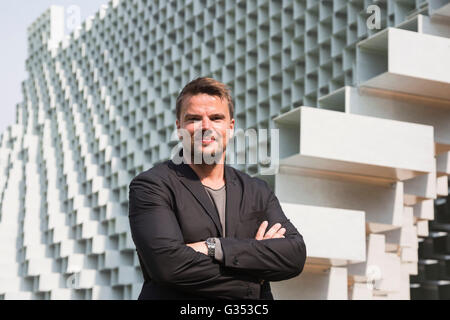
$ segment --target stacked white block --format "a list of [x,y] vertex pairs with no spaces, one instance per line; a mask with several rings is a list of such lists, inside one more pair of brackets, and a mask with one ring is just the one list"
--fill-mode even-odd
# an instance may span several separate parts
[[[404,205],[405,184],[424,175],[435,174],[434,139],[432,126],[366,116],[308,107],[300,107],[273,119],[280,130],[280,169],[275,178],[275,189],[280,201],[320,207],[328,207],[331,215],[333,209],[360,210],[364,219],[364,236],[367,231],[367,259],[363,262],[348,264],[345,275],[350,284],[348,293],[347,288],[338,296],[342,297],[361,298],[387,296],[409,298],[409,273],[405,271],[415,272],[417,257],[417,233],[413,226],[413,209]],[[334,224],[331,219],[323,219],[314,227],[309,227],[324,237],[322,245],[329,246],[331,252],[339,241],[325,241],[321,223]],[[311,256],[306,260],[311,269],[316,268],[322,264]],[[380,288],[369,282],[371,273],[377,273]],[[316,298],[331,298],[322,292],[317,292]],[[296,221],[295,214],[301,214],[302,209],[290,215],[292,220]],[[328,267],[333,268],[340,265],[330,262]],[[316,276],[307,272],[301,278]],[[403,280],[393,283],[390,278]],[[390,235],[388,242],[385,233]],[[284,148],[287,144],[292,148]],[[299,286],[299,298],[301,290]]]
[[[410,299],[409,275],[417,275],[418,249],[419,237],[428,235],[427,221],[433,220],[433,200],[448,193],[448,164],[450,131],[450,66],[447,58],[450,54],[450,21],[434,14],[430,17],[418,15],[398,26],[407,30],[389,28],[357,44],[357,87],[346,86],[318,99],[318,105],[327,116],[320,117],[320,111],[303,107],[280,116],[274,119],[280,129],[281,151],[280,169],[275,181],[275,188],[282,199],[289,202],[343,209],[357,209],[366,213],[367,259],[362,263],[348,264],[344,277],[348,279],[348,292],[342,289],[341,298],[347,293],[349,299]],[[336,295],[327,291],[327,285],[323,285],[314,294],[301,292],[301,284],[312,281],[317,275],[307,273],[300,276],[296,293],[301,298],[328,298]],[[310,269],[319,268],[317,261],[307,260]],[[283,148],[283,141],[295,145],[295,149]],[[325,281],[332,285],[337,281],[330,277]],[[315,112],[317,121],[307,121]],[[390,198],[378,193],[384,188],[384,195],[393,194]],[[364,192],[372,197],[372,201],[363,197]],[[376,212],[377,205],[387,207]],[[434,12],[446,12],[447,2],[445,8]],[[351,123],[344,120],[353,118]],[[330,264],[330,270],[336,267]]]
[[[268,129],[274,127],[272,118],[284,113],[294,117],[298,106],[321,106],[322,98],[344,102],[330,105],[332,109],[354,114],[349,116],[304,108],[307,124],[288,138],[300,140],[292,149],[283,150],[285,158],[276,179],[275,189],[285,210],[306,236],[311,253],[305,273],[289,282],[273,283],[274,293],[281,298],[330,298],[393,297],[404,292],[404,279],[394,288],[388,286],[386,269],[414,268],[413,233],[426,234],[424,222],[433,218],[432,202],[435,196],[446,193],[444,177],[449,173],[448,164],[449,138],[445,124],[447,114],[442,107],[447,102],[428,97],[421,100],[414,96],[407,102],[386,96],[391,105],[366,92],[351,99],[369,99],[372,104],[342,99],[340,89],[353,90],[360,71],[358,42],[372,36],[396,40],[398,31],[369,29],[366,23],[369,0],[222,1],[202,0],[183,1],[113,0],[68,36],[64,37],[64,8],[52,7],[29,27],[27,69],[28,77],[22,84],[23,101],[17,105],[17,120],[0,137],[0,298],[45,299],[136,299],[142,284],[142,277],[127,221],[128,185],[133,176],[159,161],[168,159],[174,142],[175,101],[181,87],[196,76],[212,76],[232,87],[236,104],[235,117],[238,128]],[[448,36],[447,1],[389,1],[378,1],[382,28],[398,26],[411,32],[411,41],[424,41],[430,36],[439,43]],[[373,149],[369,150],[357,137],[352,142],[342,128],[337,128],[341,138],[337,146],[351,150],[343,153],[314,121],[323,121],[329,124],[337,121],[359,135],[360,128]],[[351,245],[352,250],[330,250],[329,243],[339,235],[331,231],[323,242],[311,231],[326,232],[326,224],[319,224],[318,217],[336,223],[345,235],[339,244]],[[371,288],[369,278],[373,263],[381,266],[384,284]],[[430,161],[429,151],[416,153],[421,147],[429,150],[430,126],[434,131],[437,161]],[[378,144],[371,126],[376,124],[387,130],[378,137],[388,140],[384,146]],[[249,164],[235,166],[251,174],[258,174],[261,165]],[[294,197],[283,189],[284,183],[302,191]],[[425,81],[446,82],[427,73]],[[402,250],[399,261],[394,256],[395,250]],[[414,227],[410,224],[411,207],[414,215]],[[414,112],[396,111],[409,106]],[[407,143],[396,148],[401,138]],[[365,241],[360,240],[364,230],[367,234]]]
[[[308,249],[308,262],[303,271],[306,276],[302,275],[296,279],[278,282],[271,285],[275,299],[347,299],[347,272],[345,266],[354,263],[360,263],[366,260],[365,243],[365,216],[363,211],[304,205],[286,202],[281,202],[282,208],[288,218],[298,229],[303,236]],[[284,194],[285,190],[276,190]],[[286,187],[284,179],[282,183]]]
[[426,34],[394,28],[389,28],[359,43],[357,53],[357,85],[411,94],[416,94],[450,100],[450,82],[448,78],[448,70],[450,70],[450,63],[447,59],[450,53],[450,39],[440,36]]

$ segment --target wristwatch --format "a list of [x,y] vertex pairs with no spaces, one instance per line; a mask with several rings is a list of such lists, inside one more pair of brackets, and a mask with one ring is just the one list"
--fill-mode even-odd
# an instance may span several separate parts
[[212,257],[213,259],[215,256],[215,251],[216,243],[214,238],[208,238],[205,242],[207,246],[208,250],[208,256]]

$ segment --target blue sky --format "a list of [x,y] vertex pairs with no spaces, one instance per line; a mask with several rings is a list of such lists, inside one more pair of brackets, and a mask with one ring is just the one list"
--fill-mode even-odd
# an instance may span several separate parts
[[[80,11],[80,23],[88,17],[95,14],[99,9],[102,4],[107,4],[108,0],[14,0],[12,1],[0,1],[0,37],[1,41],[0,60],[0,94],[1,98],[0,107],[0,134],[10,125],[15,123],[15,108],[16,104],[22,101],[21,84],[27,77],[25,70],[25,62],[27,55],[27,36],[26,29],[39,15],[52,5],[59,5],[64,7],[67,15],[73,15],[74,9]],[[71,31],[66,25],[66,34]]]

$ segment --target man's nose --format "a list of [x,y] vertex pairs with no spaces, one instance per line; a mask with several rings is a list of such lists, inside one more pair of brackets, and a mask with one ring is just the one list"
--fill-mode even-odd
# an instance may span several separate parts
[[210,129],[211,125],[211,122],[209,118],[207,117],[203,117],[202,122],[202,130],[205,131],[209,129]]

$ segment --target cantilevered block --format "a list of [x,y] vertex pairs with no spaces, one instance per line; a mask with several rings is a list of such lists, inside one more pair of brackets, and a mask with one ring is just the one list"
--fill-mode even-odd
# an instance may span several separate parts
[[427,0],[429,8],[430,15],[433,17],[439,16],[444,17],[450,18],[450,2],[447,0]]
[[[406,263],[402,262],[400,265],[400,269],[401,271],[399,277],[399,287],[396,291],[388,293],[388,298],[394,300],[410,300],[410,279],[409,275],[412,273],[411,271],[413,263]],[[418,263],[414,263],[415,266]]]
[[[423,201],[427,201],[427,199],[436,199],[436,171],[434,168],[431,173],[429,173],[404,181],[404,204],[410,206],[414,205]],[[435,163],[433,163],[433,167],[435,167]]]
[[13,291],[15,292],[5,292],[4,297],[5,300],[31,300],[33,295],[33,293],[31,292],[17,291]]
[[437,191],[437,195],[440,196],[448,196],[448,176],[442,176],[436,178]]
[[436,156],[436,167],[437,175],[439,176],[446,175],[450,175],[450,152],[445,152]]
[[372,300],[373,298],[373,290],[371,285],[366,283],[359,283],[355,282],[349,286],[349,300]]
[[304,172],[300,169],[294,168],[281,167],[275,178],[274,188],[279,200],[282,202],[294,203],[312,206],[317,206],[364,211],[365,217],[366,227],[373,232],[378,232],[400,228],[402,226],[403,208],[403,182],[387,183],[370,183],[358,181],[346,180],[348,176],[326,176],[322,173],[318,173]]
[[347,273],[347,269],[342,267],[332,267],[323,271],[314,272],[307,271],[294,278],[288,280],[276,282],[271,282],[271,289],[275,300],[342,300],[348,300]]
[[403,92],[418,95],[428,96],[445,99],[450,99],[450,54],[450,39],[442,37],[393,28],[388,28],[357,44],[357,85],[362,86],[373,87],[391,91]]
[[92,298],[93,300],[102,299],[110,300],[119,299],[119,298],[111,286],[100,286],[96,285],[92,287]]
[[417,236],[424,237],[425,237],[429,236],[428,221],[429,220],[418,220],[416,224],[417,226]]
[[370,234],[367,238],[367,247],[366,245],[367,252],[366,256],[367,258],[365,262],[349,265],[348,268],[348,273],[355,282],[379,281],[381,278],[382,271],[384,267],[385,253],[385,236],[382,234]]
[[49,291],[53,289],[58,288],[62,275],[58,273],[49,273],[47,274],[42,274],[38,276],[39,281],[38,284],[39,291]]
[[381,275],[380,283],[374,287],[374,289],[384,293],[395,292],[400,290],[401,263],[400,257],[398,257],[396,253],[386,253],[384,257],[383,266],[382,270]]
[[406,248],[411,248],[416,251],[418,246],[417,243],[417,227],[413,226],[407,227],[406,226],[401,228],[385,232],[384,234],[386,238],[386,251],[390,251],[395,252],[401,247]]
[[434,165],[434,152],[433,127],[425,125],[376,118],[308,107],[298,107],[274,119],[276,125],[280,131],[280,166],[290,166],[350,173],[359,175],[389,178],[395,180],[404,180],[433,171]]
[[448,23],[448,18],[441,16],[434,16],[430,17],[422,14],[419,14],[406,21],[400,24],[396,25],[396,28],[401,29],[408,30],[420,33],[433,35],[445,37],[450,37],[450,26]]
[[35,258],[27,261],[27,266],[26,275],[31,276],[36,276],[42,273],[44,273],[48,272],[52,270],[52,266],[54,263],[53,259],[49,258]]
[[315,264],[336,265],[345,265],[349,263],[357,263],[365,260],[365,215],[363,211],[339,209],[333,208],[303,205],[281,202],[281,206],[286,216],[298,229],[304,238],[307,250],[307,263]]
[[[423,124],[433,126],[434,130],[434,137],[436,146],[434,154],[439,155],[450,150],[450,100],[439,99],[419,96],[413,94],[409,94],[367,87],[356,87],[346,86],[318,99],[318,107],[324,109],[340,111],[353,114],[365,115],[380,118]],[[445,159],[441,159],[442,162],[438,164],[438,173],[445,165]]]
[[67,288],[55,288],[50,291],[50,299],[53,300],[71,300],[73,296],[72,294],[72,290]]
[[422,201],[413,206],[413,213],[415,217],[419,219],[432,220],[434,219],[434,201],[430,199],[431,200],[428,200]]

